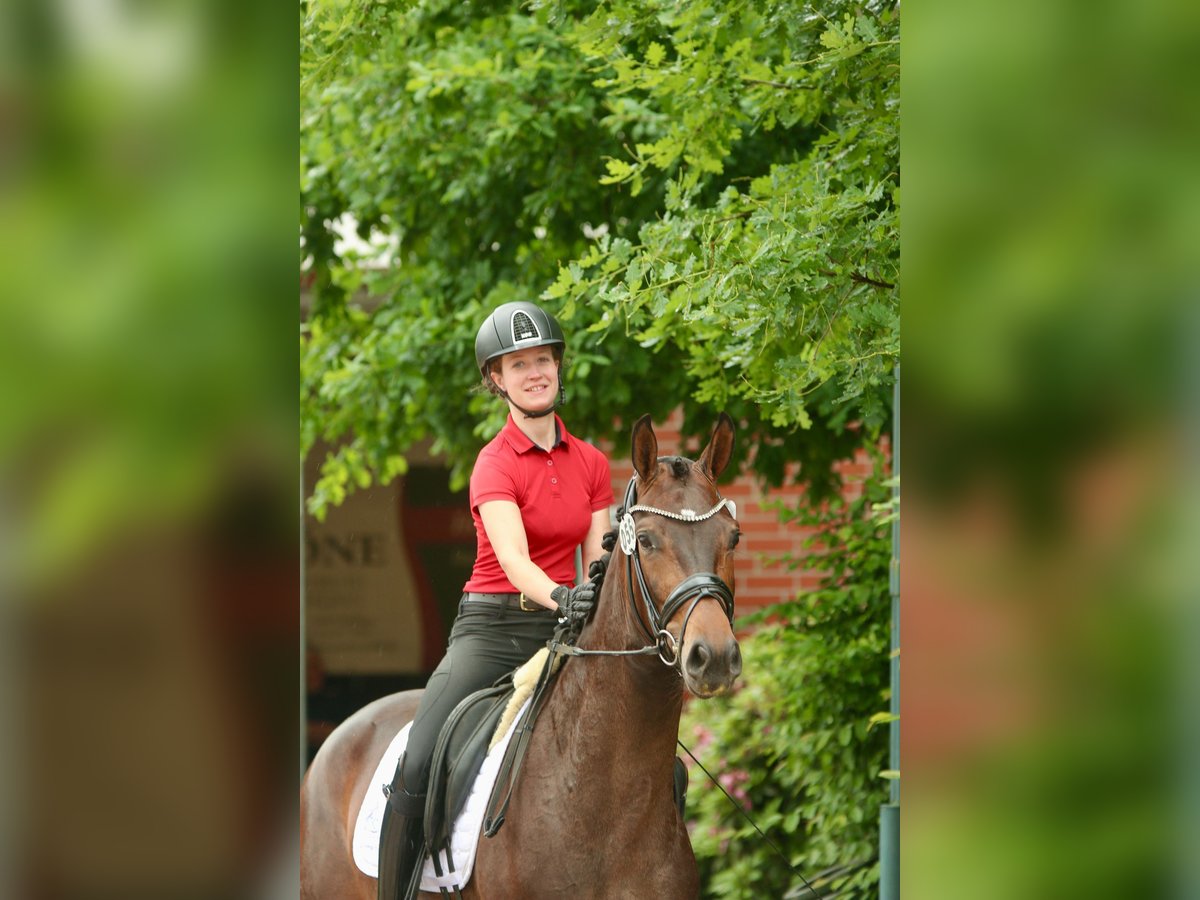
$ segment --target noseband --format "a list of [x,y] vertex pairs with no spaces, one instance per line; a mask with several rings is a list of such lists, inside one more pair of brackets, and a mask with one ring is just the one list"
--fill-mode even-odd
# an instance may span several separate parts
[[[645,512],[688,523],[706,521],[726,506],[736,518],[736,505],[724,497],[707,512],[698,514],[689,508],[674,512],[636,503],[636,473],[628,484],[624,500],[625,512],[618,526],[619,543],[625,555],[631,607],[640,626],[657,648],[660,659],[668,666],[679,666],[679,653],[690,617],[700,601],[708,596],[718,601],[731,625],[734,617],[734,598],[730,587],[713,572],[701,572],[688,576],[673,589],[660,609],[655,606],[652,593],[645,579],[638,551],[633,513]],[[677,640],[665,626],[681,607],[688,605]],[[641,594],[646,617],[639,614],[633,589],[635,576]],[[646,618],[652,626],[647,629]]]

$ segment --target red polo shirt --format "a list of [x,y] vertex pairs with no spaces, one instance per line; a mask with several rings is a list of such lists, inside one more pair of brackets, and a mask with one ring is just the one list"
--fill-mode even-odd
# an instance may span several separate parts
[[570,435],[559,417],[555,416],[559,440],[549,452],[539,447],[520,431],[510,415],[502,431],[479,452],[470,481],[470,504],[477,536],[477,553],[472,575],[463,588],[467,591],[495,593],[516,591],[501,567],[486,534],[479,512],[479,504],[492,500],[514,501],[520,510],[532,561],[556,583],[574,585],[575,576],[574,552],[587,535],[593,512],[608,508],[614,501],[608,460],[597,448]]

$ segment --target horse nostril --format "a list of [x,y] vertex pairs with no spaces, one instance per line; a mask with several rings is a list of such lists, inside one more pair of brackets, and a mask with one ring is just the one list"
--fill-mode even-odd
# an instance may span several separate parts
[[742,672],[742,655],[740,651],[740,647],[735,641],[730,654],[730,672],[732,677],[735,678]]
[[688,658],[688,667],[691,672],[702,672],[706,667],[711,656],[711,652],[705,643],[699,643],[694,645]]

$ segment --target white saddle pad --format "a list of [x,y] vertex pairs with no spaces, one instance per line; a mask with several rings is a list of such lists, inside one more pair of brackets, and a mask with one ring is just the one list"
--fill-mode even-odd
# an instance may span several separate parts
[[[454,823],[450,836],[454,872],[447,872],[444,858],[442,862],[443,875],[437,876],[431,858],[426,858],[422,874],[421,890],[431,892],[465,886],[471,874],[483,815],[506,748],[528,704],[528,699],[499,742],[488,752],[462,811]],[[354,861],[362,873],[378,878],[378,855],[381,825],[386,799],[381,788],[391,782],[399,759],[407,743],[410,725],[404,726],[389,745],[377,767],[357,818],[352,843]]]

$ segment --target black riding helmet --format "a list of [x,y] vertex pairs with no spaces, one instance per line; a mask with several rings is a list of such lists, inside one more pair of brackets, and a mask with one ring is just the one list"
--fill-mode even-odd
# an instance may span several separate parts
[[[476,337],[475,352],[477,365],[485,382],[490,384],[488,368],[492,361],[508,353],[533,347],[556,346],[561,354],[566,347],[562,332],[555,318],[531,302],[517,301],[503,304],[494,310],[482,324]],[[535,418],[550,414],[566,400],[560,371],[560,391],[556,402],[547,410],[532,413],[519,406],[516,407],[528,418]],[[510,400],[506,392],[500,391],[504,399]]]

